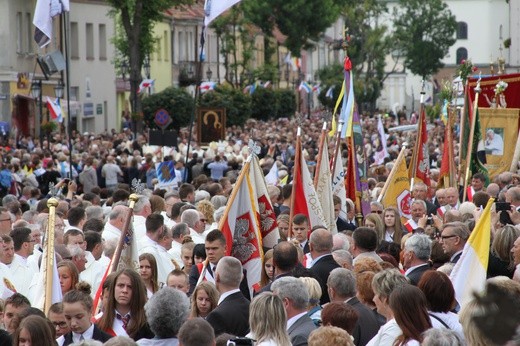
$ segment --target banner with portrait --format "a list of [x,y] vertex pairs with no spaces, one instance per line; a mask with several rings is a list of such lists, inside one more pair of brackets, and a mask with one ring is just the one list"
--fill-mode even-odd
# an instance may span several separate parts
[[494,177],[501,173],[509,170],[514,155],[515,145],[518,135],[518,124],[520,113],[520,109],[516,108],[508,108],[504,109],[498,108],[479,108],[480,124],[482,139],[478,147],[478,151],[485,152],[485,165],[489,173],[490,178]]
[[199,145],[207,145],[212,142],[217,142],[225,139],[226,129],[226,108],[197,108],[197,136]]

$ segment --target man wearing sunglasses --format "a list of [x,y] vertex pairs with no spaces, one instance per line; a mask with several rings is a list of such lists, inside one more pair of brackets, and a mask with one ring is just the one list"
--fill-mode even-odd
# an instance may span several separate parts
[[469,237],[470,233],[468,227],[464,223],[460,222],[451,222],[444,225],[439,240],[443,250],[446,254],[450,256],[450,263],[456,263],[460,258],[465,244]]

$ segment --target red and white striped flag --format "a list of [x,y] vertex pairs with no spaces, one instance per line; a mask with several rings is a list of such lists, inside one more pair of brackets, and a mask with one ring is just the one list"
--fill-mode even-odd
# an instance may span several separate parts
[[50,113],[52,119],[56,120],[60,123],[64,122],[63,121],[63,114],[59,98],[54,99],[54,101],[49,97],[47,95],[47,107]]
[[138,89],[138,93],[142,93],[144,90],[145,89],[149,88],[153,86],[155,81],[154,79],[143,79],[140,84]]
[[416,229],[418,228],[418,224],[412,219],[409,219],[404,225],[408,232],[411,233]]
[[260,281],[262,266],[261,258],[263,253],[262,248],[260,225],[258,221],[258,209],[257,202],[251,174],[251,159],[249,159],[244,166],[235,186],[233,190],[224,215],[220,222],[219,227],[226,239],[227,249],[226,256],[232,256],[240,260],[243,266],[247,271],[247,279],[251,291],[253,285]]

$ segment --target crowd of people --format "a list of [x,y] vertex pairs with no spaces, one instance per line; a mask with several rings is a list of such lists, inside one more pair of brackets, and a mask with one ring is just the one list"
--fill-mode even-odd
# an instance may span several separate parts
[[[487,345],[520,344],[520,193],[520,176],[505,171],[485,187],[485,177],[476,173],[471,179],[469,201],[463,201],[457,187],[437,188],[438,170],[443,150],[443,125],[435,122],[429,132],[431,187],[417,182],[412,189],[411,222],[403,222],[397,209],[376,201],[401,146],[414,142],[414,133],[388,131],[387,143],[389,155],[384,164],[375,164],[374,154],[379,148],[376,117],[363,116],[364,154],[371,168],[369,174],[371,213],[359,218],[353,201],[347,199],[345,216],[340,216],[341,198],[333,199],[337,230],[335,234],[322,225],[312,225],[304,214],[291,215],[291,176],[295,151],[296,121],[286,119],[264,122],[250,120],[243,126],[228,127],[227,139],[204,148],[192,143],[187,155],[187,130],[179,131],[179,148],[159,148],[146,145],[146,137],[126,131],[98,134],[73,134],[72,154],[60,134],[40,144],[28,137],[1,148],[0,206],[0,292],[3,312],[0,345],[265,345]],[[276,163],[280,179],[289,175],[288,184],[267,186],[276,216],[280,241],[273,249],[263,248],[261,277],[249,283],[242,262],[228,255],[227,237],[218,226],[239,173],[249,153],[247,146],[251,138],[259,144],[262,169],[267,173]],[[487,290],[462,307],[448,278],[489,198],[499,200],[505,208],[492,211]],[[49,202],[50,197],[58,198],[53,225],[61,298],[46,311],[39,310],[42,276],[40,272],[42,253],[49,227]],[[120,269],[103,278],[130,216],[128,212],[129,197],[135,188],[139,194],[130,223],[138,249],[138,268]],[[320,119],[312,118],[301,122],[304,155],[311,172],[315,164],[322,126]],[[175,188],[160,189],[155,163],[172,160],[179,183]],[[494,314],[490,304],[511,311],[483,324],[482,317]],[[387,129],[397,124],[395,115],[382,118]]]

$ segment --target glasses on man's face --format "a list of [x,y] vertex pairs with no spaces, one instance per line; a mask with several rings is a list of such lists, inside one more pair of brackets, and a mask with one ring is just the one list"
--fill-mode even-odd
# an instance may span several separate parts
[[206,223],[207,223],[207,219],[200,219],[201,222]]
[[374,210],[370,212],[373,213],[381,214],[384,212],[380,210]]
[[441,234],[440,239],[444,241],[446,239],[454,238],[455,237],[459,237],[456,235],[442,235]]
[[67,323],[64,321],[60,321],[62,322],[52,322],[52,323],[56,329],[63,329],[67,327]]

